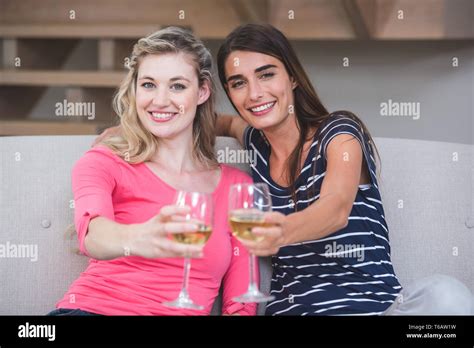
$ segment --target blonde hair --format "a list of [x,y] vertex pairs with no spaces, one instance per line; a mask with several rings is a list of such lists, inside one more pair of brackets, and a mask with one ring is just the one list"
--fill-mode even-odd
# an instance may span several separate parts
[[211,72],[212,64],[212,58],[210,53],[203,43],[190,32],[182,28],[176,27],[167,27],[139,40],[134,46],[130,60],[128,73],[122,82],[113,100],[113,108],[119,117],[123,135],[106,138],[102,143],[110,148],[119,156],[131,163],[139,163],[148,161],[157,150],[158,142],[154,135],[146,129],[139,119],[136,108],[136,87],[138,71],[141,61],[146,55],[176,53],[184,53],[191,57],[195,67],[200,87],[206,82],[211,90],[211,94],[207,101],[197,107],[196,115],[193,122],[193,154],[195,159],[209,167],[217,165],[214,152],[216,115],[214,111],[213,84]]

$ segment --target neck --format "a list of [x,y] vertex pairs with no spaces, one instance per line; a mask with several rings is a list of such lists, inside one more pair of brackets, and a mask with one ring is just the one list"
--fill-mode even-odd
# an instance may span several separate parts
[[193,155],[194,151],[192,143],[192,134],[188,135],[183,135],[178,138],[168,139],[164,139],[160,138],[158,141],[158,149],[149,161],[165,167],[170,171],[178,175],[187,172],[192,172],[200,169],[199,163],[196,160]]
[[275,126],[268,129],[263,130],[265,136],[270,144],[272,152],[272,156],[279,160],[286,160],[290,155],[297,145],[299,140],[300,133],[296,122],[296,116],[291,117],[287,117],[285,121],[280,124]]

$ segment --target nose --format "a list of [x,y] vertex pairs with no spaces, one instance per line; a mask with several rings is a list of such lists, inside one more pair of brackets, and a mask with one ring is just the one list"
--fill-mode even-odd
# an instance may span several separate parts
[[156,90],[152,100],[153,104],[157,106],[158,107],[164,107],[168,106],[170,102],[169,93],[168,89],[164,86],[159,86]]
[[263,97],[263,91],[258,81],[252,80],[248,82],[249,94],[250,100],[253,101],[257,101]]

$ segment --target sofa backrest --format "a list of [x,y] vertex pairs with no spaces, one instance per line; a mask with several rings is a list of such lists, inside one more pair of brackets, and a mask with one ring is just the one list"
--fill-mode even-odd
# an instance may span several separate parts
[[[73,164],[90,146],[95,136],[34,136],[30,137],[1,137],[0,210],[0,314],[40,315],[49,312],[87,265],[87,258],[76,254],[77,244],[76,237],[70,234],[74,208],[70,180],[70,172]],[[393,263],[397,274],[403,284],[426,275],[442,273],[456,277],[474,291],[474,278],[472,270],[473,195],[472,172],[473,147],[468,145],[400,139],[375,138],[382,158],[382,169],[380,182],[387,220],[389,224]],[[236,141],[229,138],[219,138],[215,150],[225,159],[232,160],[225,151],[241,149]],[[268,290],[270,282],[270,266],[267,259],[261,259],[262,288]],[[5,249],[20,245],[31,246],[32,253],[23,258],[15,257]],[[241,163],[228,163],[248,171],[248,165]],[[36,245],[36,258],[33,251]]]

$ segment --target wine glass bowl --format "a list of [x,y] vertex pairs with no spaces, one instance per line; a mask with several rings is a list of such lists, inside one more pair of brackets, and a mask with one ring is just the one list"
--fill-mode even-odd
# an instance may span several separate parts
[[[212,233],[213,219],[213,202],[211,194],[197,192],[177,191],[174,202],[177,206],[188,206],[191,210],[184,216],[177,216],[172,220],[196,224],[198,227],[197,231],[177,233],[170,233],[169,238],[174,241],[182,244],[203,245],[208,241]],[[188,292],[189,282],[189,275],[191,268],[191,260],[189,256],[185,254],[184,263],[184,271],[182,287],[178,296],[175,300],[162,303],[169,307],[193,309],[202,310],[204,307],[193,302]]]
[[[237,239],[249,241],[260,242],[264,239],[264,236],[254,234],[251,230],[255,227],[270,227],[275,224],[265,222],[265,212],[270,212],[272,208],[270,193],[267,185],[263,183],[252,184],[246,183],[239,183],[231,186],[229,194],[229,223],[233,234]],[[246,293],[233,299],[234,301],[243,303],[266,302],[273,300],[275,297],[261,292],[255,279],[255,255],[249,253],[249,273],[250,277],[248,289]]]

